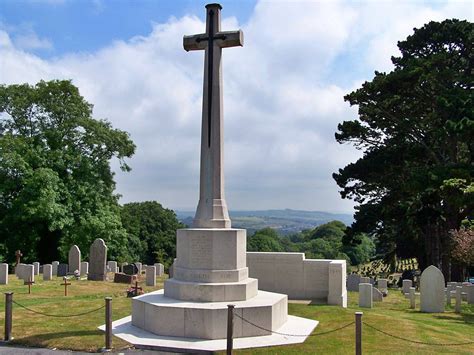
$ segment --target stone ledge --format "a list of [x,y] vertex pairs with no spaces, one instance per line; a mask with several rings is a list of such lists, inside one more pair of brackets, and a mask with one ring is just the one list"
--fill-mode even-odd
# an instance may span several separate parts
[[[143,330],[132,325],[130,315],[112,323],[112,331],[115,336],[132,344],[139,349],[157,350],[166,351],[196,353],[207,354],[226,349],[226,339],[208,340],[199,340],[192,338],[161,336]],[[292,316],[288,316],[287,322],[277,330],[282,333],[308,335],[303,337],[292,337],[275,334],[255,337],[237,338],[233,339],[233,349],[241,349],[303,343],[306,339],[317,326],[319,322],[314,320]],[[104,331],[105,329],[105,324],[97,328]]]

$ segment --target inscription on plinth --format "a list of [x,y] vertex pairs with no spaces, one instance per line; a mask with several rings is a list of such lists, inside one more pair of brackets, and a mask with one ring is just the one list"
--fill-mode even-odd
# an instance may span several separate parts
[[198,265],[207,265],[211,266],[210,263],[212,259],[212,239],[208,238],[204,236],[199,236],[195,237],[193,236],[190,240],[190,248],[191,252],[190,257],[191,264]]

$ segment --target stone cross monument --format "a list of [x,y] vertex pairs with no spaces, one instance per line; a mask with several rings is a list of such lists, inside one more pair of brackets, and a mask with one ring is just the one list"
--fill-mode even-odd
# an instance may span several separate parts
[[219,4],[207,4],[206,33],[183,37],[183,45],[185,50],[204,50],[205,52],[202,119],[201,142],[200,194],[199,201],[193,225],[196,228],[230,228],[231,224],[224,195],[223,152],[223,110],[222,79],[222,48],[237,46],[243,46],[243,31],[220,31],[220,23],[221,17],[220,12],[222,8]]

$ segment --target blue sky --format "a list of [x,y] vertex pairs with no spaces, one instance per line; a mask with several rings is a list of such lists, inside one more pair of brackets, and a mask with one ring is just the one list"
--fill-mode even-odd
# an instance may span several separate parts
[[[357,109],[345,103],[342,97],[373,77],[374,71],[388,71],[392,69],[390,57],[399,53],[396,44],[427,22],[455,18],[473,20],[472,1],[321,1],[222,1],[223,30],[243,29],[244,47],[223,49],[226,197],[230,210],[280,208],[352,212],[354,203],[340,198],[332,173],[358,158],[360,153],[348,145],[339,145],[334,139],[337,123],[357,118]],[[190,210],[195,208],[198,198],[200,127],[202,98],[203,52],[185,52],[182,47],[182,35],[204,32],[205,1],[0,0],[0,83],[8,84],[70,78],[86,99],[94,105],[94,117],[107,119],[117,128],[127,131],[137,146],[137,152],[129,162],[133,172],[120,172],[115,161],[117,190],[122,196],[121,202],[157,200],[167,207]]]

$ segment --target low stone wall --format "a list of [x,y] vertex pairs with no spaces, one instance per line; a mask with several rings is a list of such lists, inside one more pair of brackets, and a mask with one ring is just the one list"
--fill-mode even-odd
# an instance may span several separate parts
[[325,300],[328,304],[346,307],[347,303],[346,278],[346,260],[305,259],[304,253],[252,252],[247,252],[247,266],[249,269],[249,277],[258,279],[258,289],[267,291],[287,294],[290,299],[314,299]]

